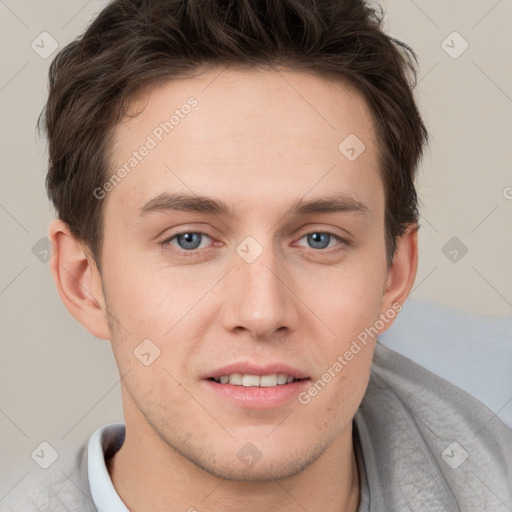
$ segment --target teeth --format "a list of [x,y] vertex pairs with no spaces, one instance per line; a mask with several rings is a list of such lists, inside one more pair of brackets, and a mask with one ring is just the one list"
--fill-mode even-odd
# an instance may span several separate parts
[[285,374],[278,374],[277,377],[277,384],[280,385],[286,384],[287,380],[287,375]]
[[292,376],[287,375],[282,373],[259,376],[255,375],[234,373],[230,375],[223,375],[219,378],[213,379],[217,382],[223,384],[228,384],[249,387],[268,387],[290,383],[294,382],[296,379]]
[[260,378],[259,376],[249,375],[243,375],[242,380],[242,385],[248,387],[255,386],[259,386],[260,384]]
[[277,374],[271,374],[273,375],[269,375],[261,376],[259,380],[260,380],[259,384],[261,387],[265,387],[276,386],[278,383],[278,378]]
[[229,376],[229,383],[233,385],[242,385],[243,378],[242,374],[233,374]]

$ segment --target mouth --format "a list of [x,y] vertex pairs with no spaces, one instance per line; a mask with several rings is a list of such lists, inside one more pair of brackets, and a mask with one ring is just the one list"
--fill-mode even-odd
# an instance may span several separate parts
[[307,379],[296,379],[294,376],[283,373],[277,373],[265,375],[254,375],[248,374],[234,373],[229,375],[225,374],[217,378],[213,377],[209,378],[208,380],[216,382],[220,384],[229,384],[234,386],[255,387],[269,387],[286,385],[298,381],[305,380]]
[[297,395],[309,385],[311,379],[305,372],[285,364],[269,364],[262,366],[249,363],[242,363],[226,366],[212,372],[201,379],[208,391],[221,401],[240,408],[265,409],[277,408],[297,399]]

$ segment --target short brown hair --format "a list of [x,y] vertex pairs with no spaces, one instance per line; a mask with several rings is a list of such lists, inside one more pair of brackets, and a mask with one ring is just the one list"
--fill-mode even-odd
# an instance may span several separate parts
[[108,180],[113,129],[123,116],[125,103],[141,88],[162,81],[185,77],[210,66],[272,67],[277,64],[295,70],[348,81],[365,97],[376,126],[380,157],[380,169],[386,196],[385,220],[386,252],[388,264],[392,261],[397,239],[408,226],[418,222],[418,201],[414,183],[415,175],[428,135],[413,97],[413,88],[416,82],[416,54],[407,45],[385,34],[382,28],[383,14],[362,0],[114,0],[103,9],[83,35],[66,46],[54,59],[49,69],[49,97],[38,123],[39,128],[44,120],[49,146],[49,168],[46,180],[47,192],[55,207],[59,218],[66,222],[73,236],[86,243],[100,269],[102,240],[102,203],[92,192]]

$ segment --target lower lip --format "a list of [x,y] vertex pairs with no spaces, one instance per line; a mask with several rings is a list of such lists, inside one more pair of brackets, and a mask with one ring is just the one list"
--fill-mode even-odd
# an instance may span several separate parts
[[221,384],[211,380],[204,380],[202,381],[207,387],[212,392],[236,406],[240,407],[258,409],[277,408],[297,398],[297,395],[308,387],[310,383],[310,378],[292,382],[292,383],[275,386],[265,387],[259,387],[241,386],[226,384]]

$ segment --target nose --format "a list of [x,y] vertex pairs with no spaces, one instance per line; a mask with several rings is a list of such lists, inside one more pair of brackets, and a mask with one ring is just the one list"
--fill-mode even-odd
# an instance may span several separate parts
[[271,249],[265,248],[260,256],[254,261],[249,263],[234,253],[235,268],[229,273],[229,281],[225,283],[226,289],[226,299],[221,315],[224,328],[230,332],[241,331],[248,331],[256,340],[267,340],[278,335],[282,337],[284,332],[296,330],[299,318],[298,306],[300,302],[293,292],[292,285],[289,275],[283,262],[278,262],[274,253]]

